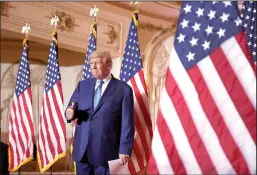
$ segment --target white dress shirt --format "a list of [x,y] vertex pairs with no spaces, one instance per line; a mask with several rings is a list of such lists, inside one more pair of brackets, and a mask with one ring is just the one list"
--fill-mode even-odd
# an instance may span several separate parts
[[[104,80],[103,78],[104,84],[102,85],[102,89],[101,96],[102,96],[109,83],[112,78],[111,74],[109,74]],[[95,87],[95,90],[97,88],[101,80],[99,80],[97,79]]]

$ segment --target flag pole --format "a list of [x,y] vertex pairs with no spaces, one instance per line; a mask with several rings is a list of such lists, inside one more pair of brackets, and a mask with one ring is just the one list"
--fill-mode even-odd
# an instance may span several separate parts
[[21,173],[21,169],[22,165],[18,170],[18,175],[22,174]]
[[[54,32],[57,32],[57,28],[59,20],[58,16],[56,15],[55,14],[53,18],[51,18],[51,20],[50,24],[53,25],[54,25]],[[53,173],[52,164],[50,167],[50,174],[52,175]]]
[[[31,30],[31,28],[29,24],[27,22],[26,25],[22,27],[22,33],[25,33],[25,39],[23,41],[23,46],[29,47],[28,46],[27,40],[28,38],[28,34]],[[22,166],[21,165],[18,169],[18,175],[22,174],[21,173],[21,170]]]
[[94,18],[94,22],[96,22],[97,12],[98,14],[99,9],[95,4],[94,7],[93,6],[90,10],[90,16],[93,16]]
[[52,165],[50,168],[50,174],[52,175]]

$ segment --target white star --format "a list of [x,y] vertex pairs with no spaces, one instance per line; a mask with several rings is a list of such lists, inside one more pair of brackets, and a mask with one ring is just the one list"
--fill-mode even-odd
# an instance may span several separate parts
[[207,29],[204,30],[207,32],[207,35],[211,34],[213,29],[213,27],[208,25]]
[[217,33],[219,36],[220,39],[222,36],[225,36],[225,31],[227,30],[220,28],[218,32]]
[[250,6],[247,10],[249,13],[251,10]]
[[188,22],[190,21],[183,19],[182,24],[181,22],[182,28],[188,27]]
[[186,6],[183,10],[185,11],[185,15],[186,14],[189,12],[191,12],[191,7],[193,6],[189,6],[187,3]]
[[192,40],[188,41],[190,42],[192,47],[195,45],[197,45],[197,43],[199,39],[193,37]]
[[243,27],[246,28],[247,26],[246,22]]
[[252,19],[253,23],[255,20],[254,16]]
[[198,17],[203,16],[204,9],[198,8],[198,11],[197,9],[196,13]]
[[250,18],[248,15],[244,18],[247,20]]
[[185,56],[188,58],[188,62],[191,62],[189,61],[194,60],[195,53],[193,53],[189,52],[189,54]]
[[200,29],[201,24],[195,23],[194,26],[191,27],[194,29],[194,32],[199,31],[197,30],[201,30]]
[[251,33],[250,32],[249,36],[251,39],[253,37]]
[[186,36],[180,33],[179,37],[177,38],[179,43],[182,43],[180,42],[184,41],[185,37]]
[[236,27],[237,26],[241,25],[242,21],[238,16],[236,20],[233,21],[236,23]]
[[215,18],[216,11],[213,11],[211,10],[208,15],[210,20],[213,20],[211,19]]
[[212,4],[216,4],[217,2],[218,1],[213,1]]
[[222,20],[222,22],[228,21],[228,17],[231,15],[223,13],[221,17],[220,15],[220,19]]
[[253,47],[256,48],[256,44],[254,44]]
[[210,48],[210,42],[206,41],[205,41],[203,45],[202,43],[202,45],[204,49],[205,50]]
[[256,9],[255,10],[254,8],[253,13],[256,13]]
[[251,53],[253,54],[254,57],[256,54],[256,52]]
[[250,29],[253,30],[253,26],[251,26]]
[[248,45],[251,46],[251,42],[249,40]]
[[225,6],[225,7],[230,6],[231,6],[231,2],[230,1],[227,1],[223,2]]

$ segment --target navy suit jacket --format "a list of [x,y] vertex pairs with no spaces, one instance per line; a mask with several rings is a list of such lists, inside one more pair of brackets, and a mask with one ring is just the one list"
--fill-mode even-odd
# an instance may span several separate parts
[[119,154],[124,154],[131,155],[135,129],[134,126],[134,104],[132,88],[124,82],[117,79],[112,76],[112,77],[101,98],[95,110],[93,108],[93,101],[96,79],[87,79],[79,82],[70,100],[69,105],[70,106],[72,102],[75,102],[75,118],[77,118],[77,123],[74,136],[73,153],[72,152],[73,161],[81,161],[86,150],[88,162],[93,165],[102,166],[108,168],[108,160],[119,159]]

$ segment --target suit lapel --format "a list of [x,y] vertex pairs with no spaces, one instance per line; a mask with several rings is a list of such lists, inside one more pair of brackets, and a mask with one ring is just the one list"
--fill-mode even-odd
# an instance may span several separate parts
[[95,112],[99,110],[99,109],[104,103],[115,89],[116,88],[115,84],[116,86],[117,80],[116,82],[114,77],[113,76],[109,83],[102,96],[94,112],[93,111],[93,116]]

